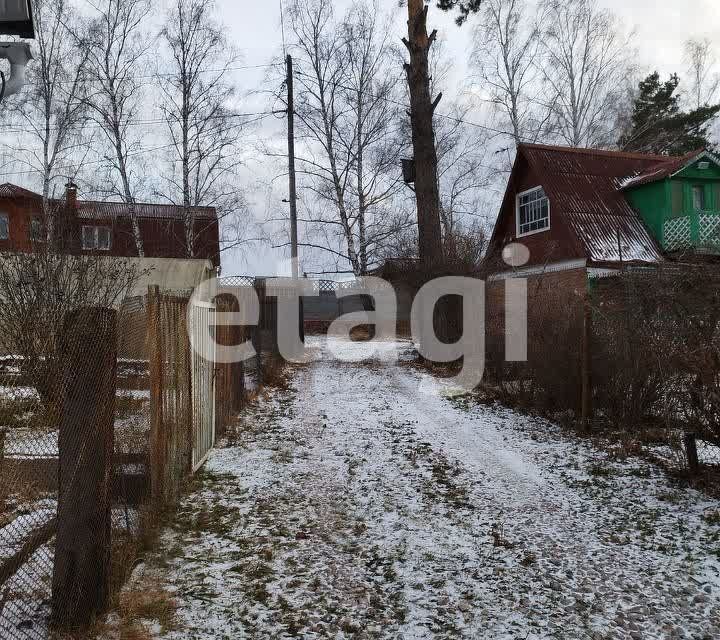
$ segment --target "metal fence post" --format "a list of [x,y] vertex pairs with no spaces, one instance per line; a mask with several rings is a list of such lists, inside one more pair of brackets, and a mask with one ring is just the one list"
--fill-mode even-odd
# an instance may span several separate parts
[[110,591],[111,530],[111,487],[113,456],[117,353],[117,315],[114,310],[101,308],[84,308],[68,314],[62,327],[61,350],[63,366],[62,380],[64,393],[63,412],[59,433],[59,484],[56,545],[52,589],[52,619],[57,626],[70,628],[86,625],[108,606]]

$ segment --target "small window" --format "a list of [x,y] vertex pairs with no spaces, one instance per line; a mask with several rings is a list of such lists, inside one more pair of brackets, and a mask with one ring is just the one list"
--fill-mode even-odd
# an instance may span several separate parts
[[82,246],[83,250],[101,250],[108,251],[111,247],[111,231],[109,227],[99,226],[83,226],[81,233]]
[[8,214],[0,213],[0,240],[9,240],[9,219]]
[[106,227],[97,227],[97,249],[102,250],[109,250],[111,246],[111,239],[110,228]]
[[34,216],[31,220],[30,225],[30,237],[31,241],[40,242],[44,240],[44,231],[41,217]]
[[705,191],[704,186],[700,185],[694,185],[692,188],[693,202],[693,206],[695,211],[706,211],[706,204]]
[[550,227],[550,203],[542,187],[539,187],[522,193],[517,196],[517,236],[527,235],[545,230]]

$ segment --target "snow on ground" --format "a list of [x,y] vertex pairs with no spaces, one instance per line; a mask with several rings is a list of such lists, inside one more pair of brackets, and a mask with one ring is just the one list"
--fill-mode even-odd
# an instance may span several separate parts
[[39,400],[39,395],[34,387],[22,386],[12,386],[0,385],[0,399],[5,400],[33,400],[35,401]]
[[[272,638],[344,638],[601,639],[720,638],[720,512],[717,504],[696,491],[676,486],[649,462],[633,458],[620,463],[547,423],[503,409],[443,397],[439,382],[406,364],[353,363],[333,361],[325,344],[318,340],[315,349],[322,359],[296,368],[289,389],[275,392],[254,407],[213,453],[191,492],[182,501],[175,524],[165,532],[158,557],[150,559],[136,580],[157,579],[173,592],[179,606],[177,630],[153,628],[155,636],[169,639]],[[334,345],[351,353],[359,345]]]

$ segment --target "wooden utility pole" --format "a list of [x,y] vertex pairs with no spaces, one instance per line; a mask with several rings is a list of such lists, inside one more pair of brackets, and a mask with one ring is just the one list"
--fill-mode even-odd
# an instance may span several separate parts
[[298,279],[298,244],[296,178],[295,159],[294,122],[294,96],[293,63],[291,55],[288,54],[286,58],[287,85],[288,99],[287,103],[288,133],[289,195],[291,230],[291,246],[292,278]]
[[443,94],[439,94],[433,102],[430,93],[430,83],[428,58],[429,50],[437,36],[434,30],[428,37],[427,28],[427,7],[422,0],[408,0],[408,39],[402,39],[410,54],[410,63],[405,65],[408,80],[410,97],[410,111],[415,168],[415,189],[417,208],[420,259],[425,267],[436,265],[442,261],[442,241],[440,217],[440,205],[438,181],[438,165],[433,124],[433,114]]

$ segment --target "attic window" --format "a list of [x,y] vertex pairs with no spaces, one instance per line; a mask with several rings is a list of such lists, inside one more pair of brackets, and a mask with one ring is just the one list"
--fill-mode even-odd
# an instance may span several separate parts
[[710,164],[710,163],[706,161],[703,161],[698,163],[698,169],[701,170],[706,170],[709,168]]
[[517,236],[522,236],[540,232],[550,228],[550,203],[542,187],[535,188],[518,194],[516,210]]

